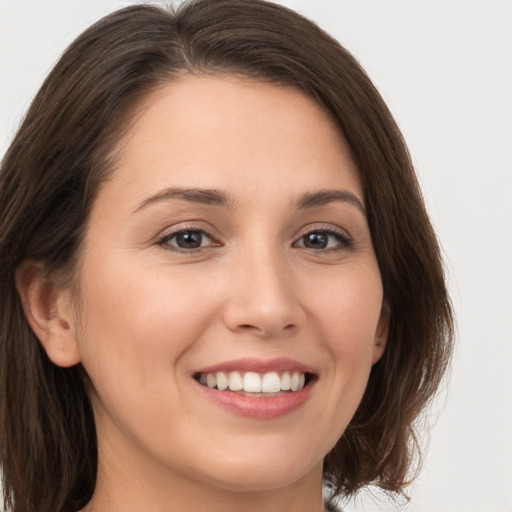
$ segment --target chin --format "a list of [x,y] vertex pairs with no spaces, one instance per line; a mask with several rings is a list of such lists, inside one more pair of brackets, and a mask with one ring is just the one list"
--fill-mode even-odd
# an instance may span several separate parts
[[267,492],[292,486],[298,483],[317,468],[314,467],[310,468],[295,468],[283,467],[277,466],[273,468],[250,467],[246,464],[243,468],[234,468],[220,475],[215,475],[213,478],[217,487],[233,492]]
[[229,455],[215,465],[215,474],[210,466],[208,472],[203,473],[209,479],[215,481],[215,485],[226,490],[238,492],[248,492],[269,491],[294,485],[313,473],[317,473],[321,480],[323,467],[323,457],[317,457],[313,458],[304,453],[297,447],[293,452],[273,450],[265,454],[260,450],[247,450],[240,459]]

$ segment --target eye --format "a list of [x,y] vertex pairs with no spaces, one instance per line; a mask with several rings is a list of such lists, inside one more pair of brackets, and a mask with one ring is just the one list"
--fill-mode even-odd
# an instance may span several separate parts
[[207,247],[210,247],[216,245],[210,236],[202,230],[196,229],[185,229],[163,236],[158,242],[158,244],[169,250],[185,251],[192,251]]
[[294,244],[296,247],[300,247],[317,250],[344,249],[351,247],[351,239],[345,234],[332,229],[322,229],[308,232],[304,235]]

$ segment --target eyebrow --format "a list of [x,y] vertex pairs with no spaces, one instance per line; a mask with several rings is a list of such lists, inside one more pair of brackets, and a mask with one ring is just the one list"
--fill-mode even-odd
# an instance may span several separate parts
[[159,192],[142,201],[133,213],[135,213],[155,203],[172,199],[180,199],[190,202],[208,205],[221,206],[235,208],[235,200],[224,192],[213,189],[185,188],[170,187]]
[[367,213],[365,208],[362,203],[355,194],[346,190],[322,190],[312,193],[306,193],[301,196],[297,202],[298,209],[306,209],[324,206],[333,202],[341,202],[350,204],[354,206],[366,217]]
[[[133,213],[135,213],[155,203],[175,199],[201,204],[225,207],[235,208],[236,202],[234,198],[230,196],[225,192],[214,189],[184,188],[173,187],[169,187],[147,198],[140,203]],[[346,190],[319,190],[321,191],[305,193],[301,196],[296,203],[298,209],[309,209],[324,206],[333,202],[341,202],[350,204],[354,206],[366,217],[366,210],[356,195]]]

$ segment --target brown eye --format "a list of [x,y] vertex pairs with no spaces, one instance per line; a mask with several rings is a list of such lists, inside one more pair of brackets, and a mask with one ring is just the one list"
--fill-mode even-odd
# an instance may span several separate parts
[[351,247],[351,239],[346,235],[344,233],[332,230],[315,230],[317,231],[312,231],[302,236],[295,244],[296,247],[299,247],[316,250],[342,249]]
[[212,239],[204,231],[188,229],[180,231],[164,236],[158,243],[166,248],[173,250],[180,250],[184,251],[191,250],[195,250],[214,245]]
[[181,248],[186,249],[193,249],[201,247],[203,239],[203,234],[198,231],[185,231],[175,235],[176,241],[176,245]]
[[314,232],[306,235],[302,237],[304,245],[304,247],[316,249],[323,249],[327,247],[329,240],[328,234],[321,232]]

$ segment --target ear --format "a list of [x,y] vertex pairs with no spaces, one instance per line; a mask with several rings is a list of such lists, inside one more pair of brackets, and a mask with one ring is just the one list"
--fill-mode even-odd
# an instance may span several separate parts
[[372,358],[372,365],[376,364],[382,356],[386,347],[388,336],[389,331],[390,315],[391,314],[389,305],[385,300],[382,305],[381,311],[375,335],[373,351]]
[[50,360],[55,364],[62,367],[70,367],[80,362],[80,354],[75,334],[73,310],[69,291],[61,289],[51,282],[45,272],[45,267],[43,263],[35,261],[25,261],[18,268],[16,272],[16,285],[23,304],[26,317],[32,329],[40,341]]

